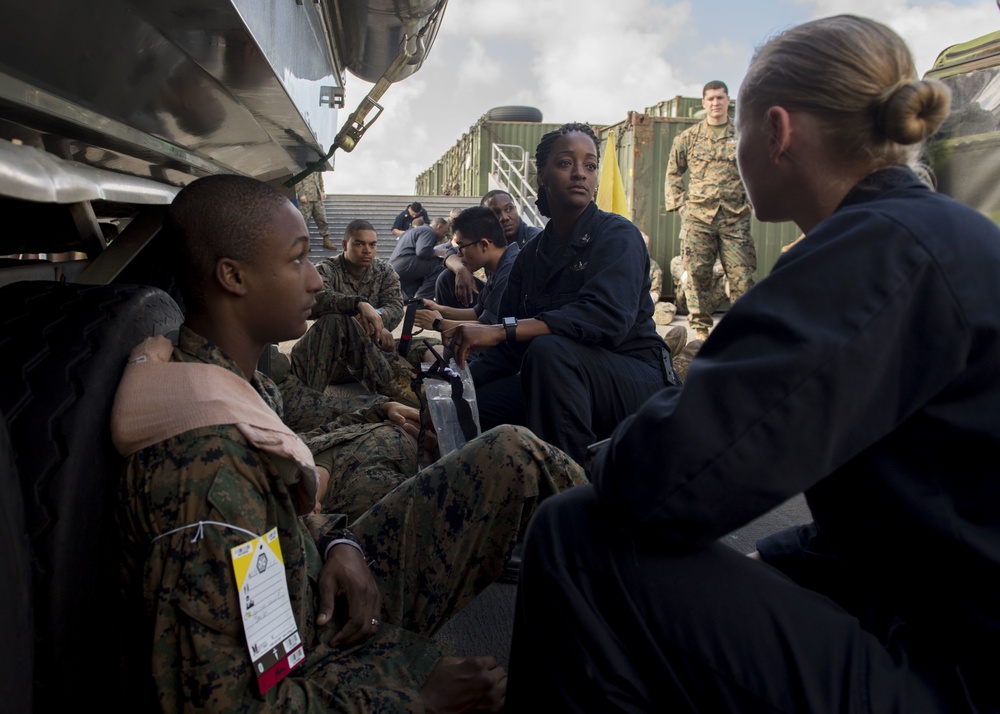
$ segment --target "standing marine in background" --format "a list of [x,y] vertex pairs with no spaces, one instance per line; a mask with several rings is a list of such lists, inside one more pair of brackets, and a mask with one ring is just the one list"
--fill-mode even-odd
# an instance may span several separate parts
[[[711,288],[713,264],[720,258],[730,284],[730,296],[733,303],[753,285],[756,268],[756,254],[750,231],[751,208],[736,165],[736,132],[729,119],[730,100],[727,87],[722,81],[712,81],[704,86],[702,102],[707,114],[705,120],[680,133],[673,143],[666,173],[665,204],[668,211],[680,210],[682,219],[680,237],[682,254],[690,279],[686,297],[690,313],[690,323],[700,339],[706,339],[713,324],[711,312],[700,304]],[[683,174],[690,169],[689,185],[685,190]]]
[[314,172],[301,181],[296,187],[297,191],[298,207],[307,226],[311,215],[322,238],[324,249],[335,250],[336,246],[330,239],[325,207],[323,202],[326,196],[321,172]]

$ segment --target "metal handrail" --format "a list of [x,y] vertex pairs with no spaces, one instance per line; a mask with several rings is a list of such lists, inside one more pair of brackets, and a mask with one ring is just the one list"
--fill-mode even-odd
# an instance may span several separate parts
[[[521,219],[536,227],[544,226],[545,220],[538,211],[534,202],[537,197],[537,191],[530,185],[529,178],[533,168],[530,156],[524,148],[518,145],[500,144],[492,144],[491,173],[497,181],[512,197],[518,208]],[[508,149],[512,155],[508,155]]]

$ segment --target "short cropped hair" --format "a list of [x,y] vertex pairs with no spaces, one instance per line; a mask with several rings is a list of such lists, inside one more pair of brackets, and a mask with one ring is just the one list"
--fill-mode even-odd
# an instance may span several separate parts
[[422,204],[418,202],[412,202],[409,206],[413,211],[420,214],[423,210]]
[[708,91],[713,90],[722,89],[728,97],[729,95],[729,91],[727,85],[723,82],[718,80],[714,80],[709,82],[703,87],[702,98],[704,98]]
[[369,221],[362,219],[353,219],[346,227],[344,235],[344,240],[347,241],[355,234],[361,231],[368,231],[377,232],[374,227]]
[[478,206],[465,209],[454,219],[453,226],[454,230],[461,233],[467,240],[477,240],[485,238],[498,247],[507,247],[507,241],[503,228],[494,212],[488,208]]
[[509,197],[513,201],[513,196],[507,191],[500,189],[494,189],[484,194],[481,200],[480,206],[487,207],[491,199],[498,195],[505,195]]
[[188,185],[175,198],[166,214],[165,229],[178,249],[175,255],[178,283],[188,312],[205,308],[206,289],[220,259],[249,260],[253,258],[277,211],[290,202],[274,188],[258,180],[238,175],[214,175],[201,178]]

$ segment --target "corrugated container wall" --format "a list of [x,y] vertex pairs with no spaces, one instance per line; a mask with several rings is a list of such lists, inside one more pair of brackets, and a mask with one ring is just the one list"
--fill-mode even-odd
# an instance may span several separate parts
[[646,108],[644,113],[649,116],[664,118],[689,118],[694,117],[696,113],[701,112],[703,108],[701,99],[696,97],[688,97],[676,96],[674,98],[660,102],[653,106]]
[[490,190],[489,176],[494,143],[518,146],[525,150],[524,157],[530,159],[538,142],[544,134],[559,127],[559,124],[531,122],[497,121],[487,120],[485,115],[436,162],[416,178],[415,195],[436,195],[481,196]]
[[[617,156],[632,221],[650,236],[650,253],[667,273],[672,258],[680,253],[679,237],[680,217],[676,212],[666,213],[664,195],[665,175],[673,139],[699,119],[650,115],[630,112],[626,121],[605,127],[601,132],[602,156],[606,150],[607,137],[610,130],[615,130]],[[793,223],[766,224],[753,219],[751,228],[758,255],[757,281],[765,277],[780,255],[781,247],[793,241],[800,233]],[[669,102],[662,102],[656,107],[664,107]]]

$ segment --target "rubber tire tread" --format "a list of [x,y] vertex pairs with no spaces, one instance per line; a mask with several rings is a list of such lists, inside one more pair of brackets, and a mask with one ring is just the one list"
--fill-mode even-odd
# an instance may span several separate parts
[[497,121],[524,122],[540,123],[543,117],[542,112],[538,108],[527,106],[510,105],[506,106],[495,107],[489,110],[486,115],[486,120]]
[[4,305],[0,343],[8,367],[0,381],[0,410],[7,419],[20,481],[28,536],[32,545],[35,638],[34,707],[39,711],[60,707],[77,708],[81,694],[96,688],[105,692],[119,664],[120,615],[119,552],[115,507],[124,462],[110,440],[109,419],[115,391],[128,356],[134,346],[149,336],[175,333],[183,318],[174,300],[156,288],[129,285],[87,286],[49,282],[20,282],[0,288],[0,304]]
[[14,455],[5,419],[0,414],[0,554],[0,625],[0,699],[6,712],[31,712],[32,689],[33,651],[32,603],[30,546],[26,531],[20,485],[14,462]]

